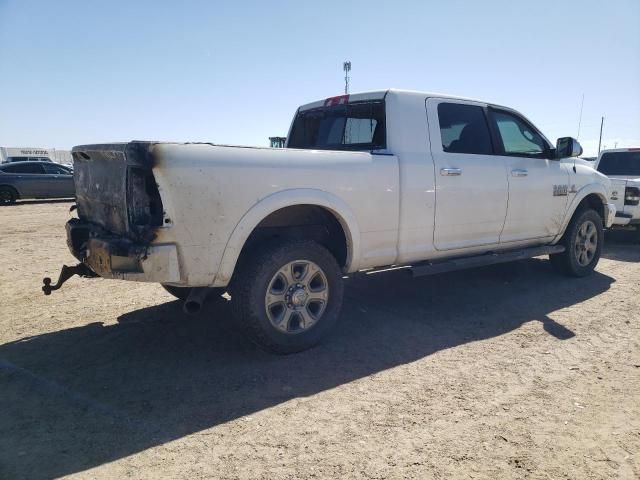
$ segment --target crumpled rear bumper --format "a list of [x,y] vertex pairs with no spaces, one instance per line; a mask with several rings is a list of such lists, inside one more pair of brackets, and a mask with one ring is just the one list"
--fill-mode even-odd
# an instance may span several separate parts
[[80,260],[99,276],[106,278],[159,283],[181,283],[181,278],[177,248],[175,244],[154,244],[147,246],[137,244],[125,238],[106,233],[100,227],[76,219],[67,222],[67,243],[74,256]]

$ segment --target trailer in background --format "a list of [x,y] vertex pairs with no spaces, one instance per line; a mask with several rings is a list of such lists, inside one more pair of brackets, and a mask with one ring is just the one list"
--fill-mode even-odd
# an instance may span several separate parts
[[66,165],[72,165],[73,162],[70,150],[63,150],[51,148],[29,147],[0,147],[0,163],[8,163],[18,161],[38,160],[43,161],[50,161]]

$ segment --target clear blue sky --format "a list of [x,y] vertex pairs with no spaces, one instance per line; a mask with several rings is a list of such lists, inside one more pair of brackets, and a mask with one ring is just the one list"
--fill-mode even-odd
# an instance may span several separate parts
[[340,93],[343,88],[342,60],[352,60],[352,91],[393,87],[449,93],[492,101],[517,108],[537,124],[553,142],[559,136],[577,136],[581,96],[585,97],[580,139],[588,155],[596,150],[601,115],[605,115],[604,144],[610,147],[640,144],[640,0],[430,1],[197,1],[64,1],[0,0],[0,145],[68,148],[82,143],[147,139],[266,145],[268,135],[286,135],[294,109],[299,104]]

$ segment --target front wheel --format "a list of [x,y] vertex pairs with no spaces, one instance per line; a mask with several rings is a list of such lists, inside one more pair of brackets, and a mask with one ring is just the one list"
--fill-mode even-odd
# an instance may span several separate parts
[[550,259],[555,269],[569,276],[582,277],[592,273],[600,258],[604,238],[602,218],[595,210],[589,209],[576,212],[569,225],[561,242],[566,247],[563,253],[550,255]]
[[336,323],[342,303],[343,293],[342,273],[333,255],[317,242],[295,240],[261,246],[240,261],[233,279],[232,308],[237,319],[245,329],[252,340],[260,346],[275,353],[286,354],[305,350],[319,343],[330,331]]

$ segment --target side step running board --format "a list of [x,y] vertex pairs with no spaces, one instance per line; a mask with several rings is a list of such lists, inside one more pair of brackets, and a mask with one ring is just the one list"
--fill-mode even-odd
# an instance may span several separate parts
[[438,274],[448,272],[508,262],[530,258],[542,255],[561,253],[565,251],[565,247],[561,245],[554,245],[550,246],[535,247],[495,253],[489,253],[481,255],[468,257],[463,257],[450,260],[420,264],[411,267],[411,272],[414,277],[421,276]]

